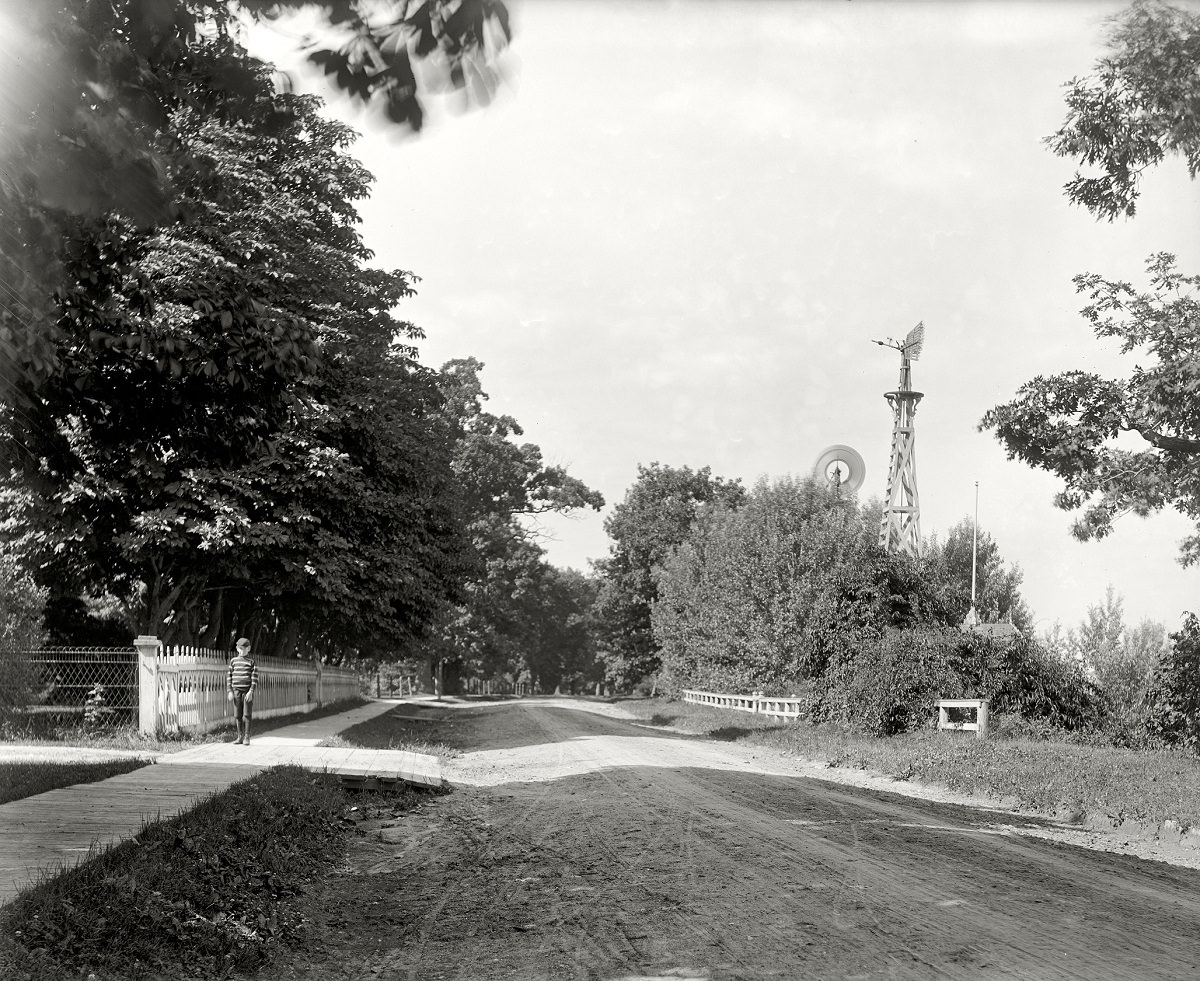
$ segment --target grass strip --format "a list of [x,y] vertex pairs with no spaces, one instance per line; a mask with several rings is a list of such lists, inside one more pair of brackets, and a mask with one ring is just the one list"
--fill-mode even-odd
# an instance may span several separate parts
[[1182,751],[1125,749],[1005,736],[1003,719],[993,719],[995,727],[986,740],[977,740],[972,733],[952,733],[924,730],[888,738],[873,738],[830,726],[818,726],[658,698],[620,699],[619,705],[650,725],[670,727],[716,739],[772,747],[790,755],[835,766],[868,770],[893,778],[939,785],[957,792],[995,799],[1029,810],[1078,818],[1086,815],[1158,823],[1171,818],[1185,828],[1200,826],[1200,758]]
[[[277,945],[303,943],[306,928],[301,899],[309,883],[335,869],[344,858],[347,836],[354,831],[349,809],[367,798],[342,789],[334,776],[280,766],[239,783],[176,818],[147,825],[137,837],[92,856],[86,863],[44,880],[26,890],[0,912],[0,977],[14,981],[49,981],[71,976],[110,981],[173,977],[226,977],[233,973],[250,973],[269,961]],[[406,787],[369,796],[371,801],[397,815],[426,796]]]
[[[405,751],[437,757],[443,762],[462,755],[462,749],[467,748],[457,737],[453,718],[442,718],[430,711],[428,719],[412,720],[398,717],[399,710],[394,710],[364,721],[322,742],[321,746],[333,746]],[[403,706],[402,711],[413,711],[412,706]]]
[[0,805],[60,788],[99,781],[121,774],[131,772],[149,764],[147,759],[132,758],[94,762],[11,762],[0,763]]

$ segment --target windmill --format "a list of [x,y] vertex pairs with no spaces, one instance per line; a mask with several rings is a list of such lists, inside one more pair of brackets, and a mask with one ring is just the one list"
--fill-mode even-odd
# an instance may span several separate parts
[[860,454],[851,447],[843,444],[828,446],[818,457],[813,468],[814,476],[823,481],[830,490],[836,494],[856,492],[865,480],[865,464]]
[[919,558],[921,546],[919,497],[917,488],[915,454],[915,411],[924,394],[911,389],[911,362],[917,360],[922,351],[925,333],[923,323],[918,323],[900,343],[890,338],[874,343],[898,350],[902,359],[898,389],[884,394],[893,411],[893,430],[886,498],[880,526],[879,544],[888,552],[900,551]]

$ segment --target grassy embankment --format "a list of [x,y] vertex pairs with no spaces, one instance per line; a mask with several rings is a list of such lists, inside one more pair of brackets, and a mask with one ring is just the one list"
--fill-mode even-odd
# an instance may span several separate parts
[[268,961],[276,947],[305,942],[304,893],[308,884],[329,873],[343,860],[347,839],[360,819],[398,817],[429,795],[409,788],[366,795],[343,790],[333,776],[311,774],[297,767],[280,767],[240,783],[176,818],[146,826],[136,838],[99,853],[84,864],[42,881],[0,911],[0,976],[9,981],[57,981],[65,977],[85,977],[100,981],[124,981],[168,977],[226,977],[232,972],[249,972]]
[[389,712],[365,721],[321,742],[320,746],[337,747],[361,747],[375,749],[404,751],[437,757],[444,762],[462,754],[460,750],[442,741],[425,738],[426,733],[419,734],[421,729],[427,729],[432,725],[435,731],[440,733],[453,728],[453,722],[439,719],[414,724],[393,718]]
[[772,747],[787,754],[833,766],[868,770],[893,778],[939,785],[958,792],[1014,803],[1021,808],[1068,817],[1161,822],[1170,818],[1185,828],[1200,827],[1200,759],[1182,752],[1132,750],[1005,736],[1002,718],[986,740],[977,740],[973,733],[950,733],[927,730],[881,739],[858,735],[830,726],[815,726],[658,698],[622,699],[618,704],[652,725],[669,726],[711,738]]

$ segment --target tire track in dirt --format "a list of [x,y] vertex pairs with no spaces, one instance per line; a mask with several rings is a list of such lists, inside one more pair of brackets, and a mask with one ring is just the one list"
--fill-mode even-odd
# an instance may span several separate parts
[[[751,834],[774,850],[774,862],[792,868],[816,865],[818,876],[839,884],[838,893],[821,904],[807,922],[832,937],[852,920],[852,931],[874,933],[928,972],[938,970],[921,951],[933,948],[954,974],[972,965],[1001,977],[1053,977],[1146,976],[1146,965],[1183,955],[1173,970],[1188,971],[1198,963],[1195,945],[1197,914],[1194,873],[1117,856],[1086,852],[1046,842],[988,834],[995,815],[847,790],[809,780],[790,783],[818,789],[805,795],[811,825],[798,825],[792,835],[759,814],[759,809],[778,810],[778,801],[759,795],[751,808],[729,797],[713,810],[714,783],[729,782],[728,770],[705,771],[681,780],[671,768],[656,769],[659,797],[640,794],[628,802],[635,819],[669,831],[683,824],[655,800],[686,801],[692,812],[690,846],[694,854],[701,834],[709,839],[705,862],[717,866]],[[578,769],[579,757],[602,753],[599,744],[579,742],[579,728],[541,711],[537,720],[551,742],[576,748],[567,769]],[[753,905],[787,902],[787,886],[772,880],[771,865],[754,869],[758,893]],[[1167,921],[1145,915],[1144,903],[1163,899],[1164,886],[1172,890]],[[712,832],[725,822],[741,829],[741,842]],[[915,924],[921,950],[898,935]],[[610,788],[628,783],[603,770]],[[620,758],[608,762],[636,766],[648,760]],[[618,724],[602,723],[585,728],[622,731]],[[1122,929],[1122,925],[1141,920],[1145,929]]]
[[1001,823],[1012,816],[843,786],[792,774],[782,762],[750,758],[758,751],[705,741],[666,737],[605,717],[532,703],[455,712],[455,732],[492,749],[469,753],[446,767],[456,791],[378,831],[384,841],[359,840],[348,874],[324,885],[325,929],[315,931],[334,951],[321,959],[282,958],[270,977],[609,980],[666,976],[718,979],[792,978],[1161,979],[1200,976],[1200,872],[1021,836]]

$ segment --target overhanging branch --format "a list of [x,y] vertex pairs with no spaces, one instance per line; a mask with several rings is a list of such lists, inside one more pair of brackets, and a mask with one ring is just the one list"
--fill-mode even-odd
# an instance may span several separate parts
[[1134,425],[1130,427],[1155,447],[1166,451],[1190,454],[1200,453],[1200,440],[1190,438],[1166,435]]

